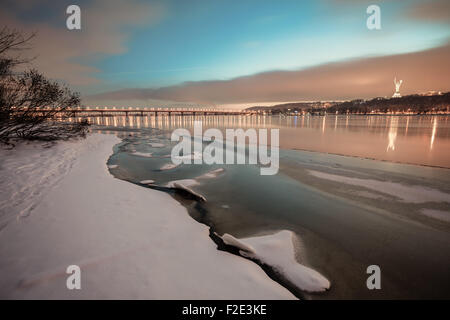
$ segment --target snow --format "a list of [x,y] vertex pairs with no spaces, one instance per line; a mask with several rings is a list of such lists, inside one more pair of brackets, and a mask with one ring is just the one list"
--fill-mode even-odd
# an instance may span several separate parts
[[152,156],[153,158],[152,153],[139,152],[135,151],[130,154],[137,156],[151,158]]
[[[248,254],[255,254],[255,249],[249,245],[247,245],[244,241],[246,240],[239,240],[231,235],[229,234],[225,234],[221,237],[225,244],[236,247],[237,248],[240,250],[241,250]],[[241,254],[243,254],[242,251]]]
[[238,248],[242,256],[257,260],[266,265],[271,267],[288,281],[302,290],[309,292],[321,292],[330,288],[330,283],[326,278],[316,271],[301,264],[296,261],[294,253],[293,239],[294,235],[291,231],[283,230],[272,235],[261,236],[242,239],[238,239],[228,234],[222,236],[223,241],[227,244]]
[[166,170],[170,170],[175,168],[179,165],[171,163],[166,163],[168,164],[165,164],[159,169],[163,171]]
[[174,156],[175,159],[183,160],[186,159],[191,159],[193,160],[198,159],[202,159],[202,153],[197,152],[193,152],[193,153],[181,156]]
[[182,183],[177,182],[173,182],[172,184],[175,189],[183,190],[189,193],[195,197],[203,201],[206,201],[206,197],[198,193]]
[[[17,299],[243,299],[296,299],[289,291],[272,280],[253,262],[217,249],[209,237],[209,229],[191,218],[184,207],[167,194],[113,178],[106,165],[114,144],[120,140],[114,135],[93,134],[80,141],[58,142],[56,146],[44,149],[39,144],[19,146],[13,151],[0,150],[1,190],[1,212],[10,217],[0,232],[0,298]],[[81,267],[81,290],[67,290],[66,285],[66,267],[74,264]]]
[[403,202],[412,203],[439,202],[445,202],[450,203],[450,194],[434,189],[418,185],[406,185],[394,182],[369,179],[353,178],[345,176],[332,174],[312,170],[308,170],[310,174],[318,178],[363,187],[388,195],[394,196],[398,198]]
[[156,182],[153,180],[143,180],[139,182],[142,184],[153,184]]
[[206,197],[195,191],[190,187],[198,185],[200,184],[198,180],[215,178],[226,170],[222,169],[224,168],[217,168],[219,169],[212,170],[202,175],[197,177],[194,179],[185,179],[175,180],[171,181],[166,184],[166,187],[183,190],[191,194],[197,198],[206,201]]
[[450,222],[450,212],[448,211],[437,210],[431,209],[422,209],[421,212],[423,215],[445,222]]
[[359,196],[366,198],[373,199],[383,200],[387,200],[390,198],[385,197],[380,194],[378,194],[363,190],[359,190],[361,191],[354,191],[353,194]]
[[165,147],[165,144],[161,143],[149,143],[149,147],[150,146],[154,148],[161,148]]
[[69,170],[78,156],[79,152],[78,148],[74,148],[70,145],[64,144],[59,144],[49,147],[52,144],[34,142],[36,143],[20,143],[12,150],[2,147],[0,153],[0,229],[9,222],[30,215],[41,200],[44,194],[50,191],[64,176]]
[[199,179],[204,179],[215,178],[224,172],[225,172],[225,169],[223,168],[217,168],[219,169],[212,170],[196,178]]
[[194,179],[182,179],[178,180],[175,180],[168,182],[166,186],[170,188],[174,188],[175,186],[175,184],[181,184],[186,187],[188,187],[198,185],[198,182]]
[[202,195],[198,193],[189,187],[194,186],[200,184],[194,179],[182,179],[180,180],[174,180],[169,182],[166,186],[170,188],[176,189],[183,190],[191,194],[195,197],[203,201],[206,201],[206,198]]

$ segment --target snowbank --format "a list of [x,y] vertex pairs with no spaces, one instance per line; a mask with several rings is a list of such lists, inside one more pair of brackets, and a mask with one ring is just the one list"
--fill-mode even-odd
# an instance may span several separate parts
[[275,234],[271,235],[241,239],[237,239],[227,233],[222,236],[222,240],[227,244],[235,247],[239,249],[242,256],[257,260],[264,264],[269,266],[291,283],[302,290],[309,292],[321,292],[330,288],[330,283],[326,278],[316,271],[298,263],[295,258],[294,254],[293,239],[294,234],[286,229]]
[[[22,206],[10,206],[8,200],[28,199],[29,194],[34,195],[26,203],[34,208],[26,218],[10,220],[0,233],[0,298],[89,299],[100,298],[135,299],[295,299],[291,293],[268,277],[259,266],[250,261],[216,249],[216,245],[210,240],[208,228],[192,219],[183,207],[167,194],[135,185],[112,177],[108,171],[106,163],[112,152],[112,146],[120,141],[116,136],[95,134],[80,142],[62,142],[50,149],[32,148],[25,153],[20,147],[6,154],[1,150],[2,168],[1,192],[2,213],[7,207],[10,216],[17,217],[23,212]],[[74,264],[81,267],[81,290],[67,290],[66,285],[66,267]],[[2,193],[8,187],[15,187],[16,192]],[[23,195],[17,193],[23,188],[27,189]]]

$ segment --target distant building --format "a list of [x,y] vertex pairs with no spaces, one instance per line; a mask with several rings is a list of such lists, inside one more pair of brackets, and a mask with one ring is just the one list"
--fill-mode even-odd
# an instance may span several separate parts
[[418,95],[424,96],[427,96],[442,95],[442,92],[440,91],[429,91],[427,92],[423,92]]

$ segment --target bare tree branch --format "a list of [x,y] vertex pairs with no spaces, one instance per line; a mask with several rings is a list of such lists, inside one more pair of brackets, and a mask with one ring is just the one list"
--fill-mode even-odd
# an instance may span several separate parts
[[85,135],[87,128],[87,121],[72,122],[74,115],[71,110],[80,105],[80,98],[78,93],[74,93],[66,86],[50,80],[34,69],[20,73],[14,72],[14,67],[29,61],[11,53],[26,49],[27,44],[35,35],[25,36],[15,30],[5,27],[0,30],[0,142],[8,143],[11,138],[36,139],[49,140],[66,139],[78,135]]

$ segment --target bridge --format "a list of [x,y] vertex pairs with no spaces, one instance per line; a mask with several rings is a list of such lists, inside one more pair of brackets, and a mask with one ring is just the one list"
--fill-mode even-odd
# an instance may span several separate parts
[[65,110],[63,112],[73,112],[77,116],[118,116],[127,116],[131,115],[134,116],[147,116],[152,115],[156,116],[161,115],[182,115],[180,116],[189,115],[249,115],[260,113],[256,111],[244,110],[219,109],[207,108],[131,108],[133,107],[125,108],[110,108],[94,107],[80,108]]

